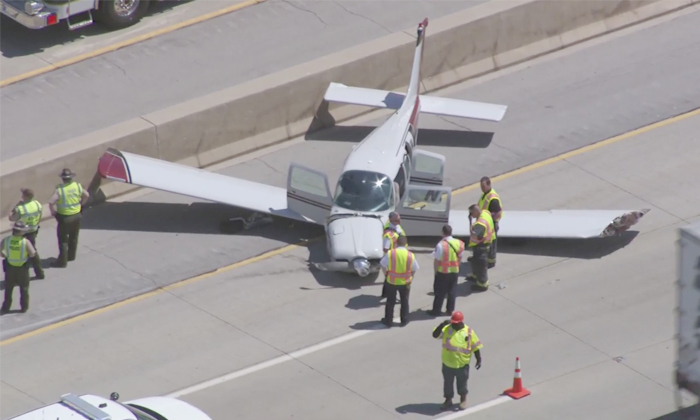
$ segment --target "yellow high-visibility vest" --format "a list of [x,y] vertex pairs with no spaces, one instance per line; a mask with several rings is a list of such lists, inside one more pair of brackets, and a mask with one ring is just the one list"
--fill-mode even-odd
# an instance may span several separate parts
[[469,243],[469,247],[474,247],[482,243],[485,244],[490,244],[492,241],[495,233],[493,220],[491,214],[488,210],[482,210],[480,215],[475,224],[479,224],[485,227],[486,231],[484,237],[480,240],[472,233],[470,237]]
[[389,239],[390,241],[390,246],[389,250],[393,249],[397,247],[398,243],[399,234],[394,231],[390,229],[386,229],[384,232],[383,237],[385,239]]
[[390,250],[387,254],[388,263],[387,264],[387,282],[394,285],[403,285],[410,284],[412,280],[412,274],[410,271],[415,257],[414,254],[404,247],[401,247]]
[[458,369],[470,364],[472,353],[484,347],[475,332],[470,329],[466,324],[462,329],[455,331],[450,325],[446,325],[442,330],[442,361],[447,367]]
[[493,221],[496,222],[500,221],[503,215],[503,206],[500,197],[494,189],[491,189],[488,194],[484,194],[478,203],[480,210],[489,210],[489,207],[492,200],[497,200],[502,208],[498,212],[492,215]]
[[29,228],[28,232],[33,232],[37,230],[39,222],[40,222],[43,209],[42,205],[36,200],[32,200],[31,202],[23,204],[17,205],[16,210],[21,216],[20,220],[24,222],[27,226]]
[[458,239],[452,238],[450,241],[443,239],[440,243],[442,247],[442,258],[437,272],[444,273],[458,273],[460,269],[461,257],[465,247],[464,242]]
[[11,235],[5,238],[4,243],[4,250],[8,264],[17,267],[21,266],[27,262],[28,258],[27,250],[26,248],[28,240],[24,237]]
[[81,184],[74,181],[69,184],[61,184],[56,187],[58,192],[59,198],[57,204],[59,214],[67,216],[74,215],[81,211],[81,200],[83,192],[83,188]]

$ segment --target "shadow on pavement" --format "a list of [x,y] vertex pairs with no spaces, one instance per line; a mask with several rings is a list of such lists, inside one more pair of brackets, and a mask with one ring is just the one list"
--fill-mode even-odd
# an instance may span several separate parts
[[285,242],[291,244],[323,235],[323,228],[312,224],[298,223],[282,218],[274,218],[273,223],[235,232],[221,230],[221,222],[231,218],[251,215],[249,211],[224,204],[204,202],[197,202],[193,204],[137,202],[105,202],[84,210],[80,229],[87,230],[131,231],[170,233],[249,236],[262,237]]
[[396,408],[396,411],[401,414],[418,414],[428,416],[435,416],[444,412],[440,410],[441,403],[423,403],[421,404],[407,404]]
[[[443,314],[439,316],[433,316],[427,313],[426,309],[417,309],[409,312],[409,325],[411,323],[425,321],[433,321],[436,327],[444,320],[449,319],[447,314]],[[384,315],[384,303],[381,304],[382,310],[377,314],[378,318],[375,320],[358,322],[350,326],[351,329],[356,330],[375,330],[386,329],[388,328],[381,323],[381,319]],[[400,304],[396,304],[394,310],[394,318],[400,315]],[[401,328],[400,324],[394,323],[393,324],[392,328]]]
[[[48,258],[41,258],[41,265],[44,270],[50,269],[52,263],[58,259],[54,257]],[[34,274],[33,269],[30,265],[29,271],[30,269],[30,282],[37,281],[43,281],[47,279],[42,280],[38,279]],[[5,279],[0,280],[0,291],[5,290]],[[16,288],[15,294],[20,289]]]
[[700,404],[695,405],[691,406],[680,409],[662,416],[651,419],[650,420],[700,420]]
[[[484,148],[488,147],[492,140],[494,133],[490,132],[481,132],[465,130],[432,129],[424,128],[419,130],[418,139],[420,145],[425,146],[459,147],[474,148]],[[334,126],[329,128],[311,132],[306,134],[305,140],[310,141],[328,141],[351,142],[359,142],[377,127],[371,126]]]
[[[0,16],[0,51],[4,57],[10,58],[30,55],[40,53],[46,49],[57,45],[68,44],[77,40],[102,35],[108,33],[119,33],[119,30],[110,30],[97,22],[90,26],[73,31],[69,30],[65,21],[52,26],[39,30],[28,29],[4,15]],[[181,1],[166,1],[152,2],[144,18],[145,19],[155,15],[163,13],[175,8],[179,5],[188,3],[194,0],[183,0]]]

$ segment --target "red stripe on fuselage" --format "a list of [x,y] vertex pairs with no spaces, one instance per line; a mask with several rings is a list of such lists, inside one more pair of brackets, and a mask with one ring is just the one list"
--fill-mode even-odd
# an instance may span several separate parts
[[416,98],[414,105],[414,108],[412,112],[411,116],[409,120],[409,124],[414,128],[414,131],[416,129],[416,125],[417,119],[419,112],[420,99],[420,95],[417,95]]

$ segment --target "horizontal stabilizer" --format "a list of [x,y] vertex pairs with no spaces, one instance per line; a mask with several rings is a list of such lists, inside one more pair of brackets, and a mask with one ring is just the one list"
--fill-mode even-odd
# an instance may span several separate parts
[[[506,210],[502,219],[499,224],[498,238],[544,238],[577,239],[614,236],[625,231],[638,222],[650,209],[644,209],[639,211],[619,210],[560,210],[538,211],[510,211]],[[453,228],[453,234],[457,236],[466,237],[470,236],[469,227],[469,214],[467,210],[450,210],[449,223]]]
[[[502,121],[508,106],[502,105],[430,96],[420,95],[421,113],[493,121]],[[379,108],[396,109],[400,108],[405,98],[405,94],[381,90],[346,86],[338,83],[331,83],[324,97],[326,101]]]
[[253,211],[305,222],[311,221],[296,212],[287,208],[287,193],[286,189],[227,176],[196,168],[112,149],[108,149],[99,160],[98,171],[103,178],[182,195],[229,205]]

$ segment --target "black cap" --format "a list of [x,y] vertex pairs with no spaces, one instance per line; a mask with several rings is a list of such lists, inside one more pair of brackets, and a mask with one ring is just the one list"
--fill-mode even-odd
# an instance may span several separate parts
[[66,168],[65,167],[60,175],[60,176],[62,179],[66,179],[73,178],[76,174],[71,171],[70,169]]

